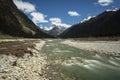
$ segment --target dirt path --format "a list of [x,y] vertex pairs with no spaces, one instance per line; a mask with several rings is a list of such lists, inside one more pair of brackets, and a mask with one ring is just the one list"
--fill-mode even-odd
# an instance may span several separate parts
[[117,56],[120,56],[120,41],[76,41],[70,40],[66,40],[61,43],[66,44],[67,44],[67,45],[75,47],[81,49],[86,50],[93,51],[103,54],[104,53],[105,54]]
[[43,40],[23,40],[19,39],[21,40],[0,40],[1,41],[3,42],[0,42],[0,80],[49,80],[46,78],[46,74],[44,70],[46,69],[47,65],[46,56],[45,56],[41,53],[41,49],[45,43],[45,41]]

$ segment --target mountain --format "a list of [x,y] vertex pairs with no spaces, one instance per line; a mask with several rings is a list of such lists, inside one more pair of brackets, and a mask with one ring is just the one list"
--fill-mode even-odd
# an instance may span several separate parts
[[64,26],[56,25],[55,24],[51,26],[54,27],[52,29],[48,31],[49,34],[56,37],[57,36],[61,33],[66,29],[68,29]]
[[88,37],[106,37],[113,36],[111,37],[116,36],[120,36],[120,9],[116,9],[118,10],[111,10],[107,11],[109,10],[103,12],[103,13],[100,14],[95,17],[92,17],[83,21],[82,23],[76,24],[72,26],[66,30],[61,34],[57,37],[66,38],[73,38]]
[[68,28],[68,27],[60,25],[52,24],[50,28],[46,28],[42,27],[41,29],[45,32],[48,33],[48,34],[56,37]]
[[45,33],[30,20],[26,15],[19,10],[17,8],[14,4],[12,0],[0,0],[0,38],[5,37],[11,36],[14,37],[18,37],[33,38],[44,38],[53,37]]

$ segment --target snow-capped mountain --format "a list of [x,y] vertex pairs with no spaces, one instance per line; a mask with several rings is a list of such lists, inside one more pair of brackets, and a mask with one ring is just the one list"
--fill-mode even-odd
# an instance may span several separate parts
[[58,36],[60,34],[68,28],[71,26],[62,25],[56,24],[52,24],[51,27],[47,28],[49,27],[40,27],[42,30],[50,35],[54,36]]
[[88,16],[88,17],[82,20],[81,23],[88,21],[96,16]]

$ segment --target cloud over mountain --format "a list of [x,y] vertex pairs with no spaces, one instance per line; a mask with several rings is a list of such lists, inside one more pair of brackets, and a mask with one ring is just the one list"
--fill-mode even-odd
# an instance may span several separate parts
[[33,16],[32,21],[36,24],[41,23],[45,23],[49,21],[45,20],[46,15],[42,14],[44,13],[37,12],[33,12],[32,11],[31,16]]
[[71,16],[80,16],[80,14],[78,12],[74,11],[68,11],[68,14]]
[[108,6],[114,2],[113,0],[98,0],[98,4],[102,6]]
[[49,20],[53,23],[61,23],[62,22],[60,18],[50,18]]
[[19,9],[26,13],[28,13],[36,11],[35,7],[36,6],[28,2],[24,2],[21,0],[13,0],[17,7]]
[[59,18],[50,18],[49,21],[51,21],[52,26],[53,25],[63,26],[67,28],[71,26],[71,25],[63,23],[62,24],[62,20]]
[[13,0],[17,7],[19,9],[25,13],[31,15],[32,16],[32,20],[36,25],[40,23],[47,23],[48,21],[44,19],[47,17],[47,16],[42,13],[37,11],[35,5],[31,4],[31,3],[20,0]]

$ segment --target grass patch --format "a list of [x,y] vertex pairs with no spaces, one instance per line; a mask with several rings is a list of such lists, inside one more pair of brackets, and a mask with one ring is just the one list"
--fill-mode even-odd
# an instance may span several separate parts
[[26,54],[28,54],[32,55],[32,52],[28,50],[28,46],[30,48],[34,48],[34,44],[33,46],[32,41],[12,41],[8,42],[1,42],[0,45],[0,55],[4,54],[7,55],[13,55],[17,57],[22,57]]

